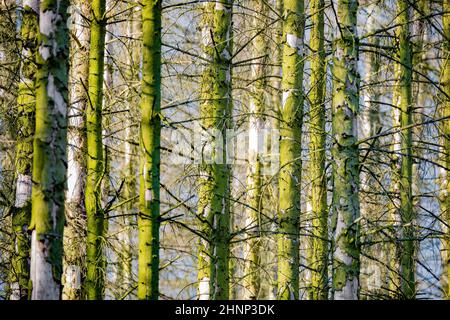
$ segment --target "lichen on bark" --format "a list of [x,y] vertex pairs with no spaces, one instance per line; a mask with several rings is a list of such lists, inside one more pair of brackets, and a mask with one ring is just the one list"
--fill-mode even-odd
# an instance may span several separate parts
[[359,227],[359,152],[357,142],[357,129],[356,124],[359,106],[359,76],[357,71],[358,51],[358,41],[356,25],[358,4],[356,0],[340,0],[337,6],[337,21],[339,25],[336,38],[334,42],[334,53],[332,69],[333,85],[332,112],[332,139],[333,179],[334,183],[332,208],[333,212],[333,225],[334,233],[333,244],[334,248],[333,257],[333,275],[332,287],[335,300],[346,299],[357,300],[359,293]]
[[279,145],[280,161],[280,170],[278,179],[279,189],[278,232],[278,279],[277,298],[283,300],[298,299],[299,293],[299,238],[300,216],[300,194],[299,190],[301,177],[301,135],[303,116],[303,57],[304,45],[303,41],[305,21],[303,0],[284,0],[283,29],[282,78],[281,83],[282,101],[279,113],[280,141]]
[[55,300],[60,299],[61,291],[62,256],[62,238],[64,223],[64,193],[66,181],[66,162],[67,112],[68,49],[67,10],[69,4],[67,0],[46,0],[40,2],[40,27],[38,37],[39,48],[36,55],[37,68],[36,79],[36,124],[34,142],[32,202],[32,213],[30,227],[32,231],[31,268],[32,292],[32,299],[48,299]]

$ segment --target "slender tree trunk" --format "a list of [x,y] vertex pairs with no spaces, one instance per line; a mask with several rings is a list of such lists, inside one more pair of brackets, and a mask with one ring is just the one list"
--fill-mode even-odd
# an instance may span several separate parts
[[69,4],[67,0],[47,0],[40,3],[40,12],[39,49],[37,55],[36,94],[36,125],[34,143],[32,199],[32,218],[30,228],[32,232],[31,263],[32,299],[39,300],[45,299],[56,300],[61,297],[62,252],[64,219],[64,193],[66,178],[67,99],[69,43],[67,25],[67,10]]
[[[212,135],[207,143],[212,145],[211,150],[210,161],[205,161],[202,153],[201,171],[199,180],[200,186],[198,206],[198,215],[202,222],[201,230],[205,238],[200,240],[199,249],[198,275],[199,287],[199,299],[226,300],[229,296],[229,252],[230,230],[230,207],[229,203],[230,191],[230,166],[226,162],[226,130],[231,127],[231,112],[232,108],[231,91],[232,15],[232,0],[205,3],[204,7],[202,27],[202,44],[204,57],[211,61],[205,66],[202,77],[201,90],[201,127]],[[199,147],[204,150],[205,145]]]
[[[400,155],[397,154],[401,147],[401,137],[400,132],[395,132],[392,137],[391,152],[392,152],[391,167],[390,190],[389,188],[390,197],[388,206],[389,208],[389,219],[388,228],[390,236],[389,242],[387,246],[388,285],[388,290],[392,298],[396,298],[400,289],[399,255],[399,249],[397,245],[398,235],[398,225],[400,220],[400,203],[399,194],[400,178],[399,174],[400,170]],[[392,105],[397,106],[399,97],[398,84],[400,69],[398,63],[394,67],[394,77],[396,80],[392,96]],[[392,128],[400,128],[400,110],[396,107],[391,108]]]
[[[210,282],[211,276],[210,261],[208,253],[211,246],[210,240],[212,231],[210,227],[212,222],[211,205],[211,195],[213,186],[211,178],[209,179],[208,165],[201,163],[201,167],[198,180],[199,187],[198,196],[197,215],[200,221],[200,231],[203,236],[199,239],[198,248],[197,276],[198,284],[198,289],[197,291],[199,300],[210,300]],[[211,89],[212,78],[210,66],[205,66],[203,71],[200,96],[201,100],[200,111],[200,115],[205,118],[201,124],[202,128],[209,124],[208,114],[212,108],[211,106],[212,102]],[[202,30],[202,41],[203,57],[209,59],[209,47],[213,45],[210,33],[213,27],[213,18],[214,2],[203,2],[201,26]]]
[[88,79],[89,85],[89,101],[86,114],[87,146],[87,175],[85,195],[85,202],[87,218],[87,271],[86,284],[87,298],[91,300],[98,300],[103,299],[104,291],[105,265],[105,261],[103,249],[104,225],[104,213],[102,207],[102,181],[104,173],[103,144],[102,146],[102,111],[104,68],[105,34],[106,30],[105,5],[105,0],[93,0],[91,10],[90,46],[89,57],[89,75]]
[[245,299],[255,300],[260,296],[261,282],[261,244],[263,240],[261,233],[261,225],[263,207],[262,188],[263,152],[262,139],[264,138],[265,118],[263,115],[266,109],[266,78],[267,48],[268,44],[265,33],[260,29],[266,27],[268,11],[268,4],[261,0],[255,0],[253,6],[258,15],[253,18],[254,31],[259,33],[252,42],[254,42],[252,54],[256,57],[262,57],[252,67],[252,76],[254,80],[251,94],[249,113],[249,167],[247,177],[247,202],[249,206],[245,211],[246,219],[245,227],[247,230],[247,238],[246,247],[244,255],[245,262],[244,271],[244,286],[245,290],[244,295]]
[[280,111],[280,162],[279,185],[279,208],[278,265],[278,288],[277,298],[283,300],[298,299],[299,287],[299,231],[300,209],[301,149],[301,134],[303,114],[303,92],[302,88],[303,76],[303,69],[304,45],[303,41],[305,20],[304,15],[304,0],[284,0],[283,46],[282,67],[282,103]]
[[84,200],[84,194],[86,174],[86,165],[84,156],[85,148],[85,130],[84,113],[87,107],[87,93],[84,86],[88,83],[88,60],[84,57],[88,55],[89,37],[89,30],[85,25],[83,16],[88,16],[88,4],[83,0],[78,0],[73,8],[73,36],[76,37],[71,46],[72,64],[70,72],[70,98],[68,128],[68,155],[67,180],[68,188],[66,194],[66,225],[64,231],[64,265],[63,300],[82,300],[82,271],[85,267],[85,255],[86,251],[85,234],[86,214]]
[[35,64],[37,40],[37,36],[39,29],[39,0],[24,0],[22,6],[22,14],[20,34],[22,46],[22,52],[20,72],[20,77],[18,89],[18,126],[16,160],[16,185],[15,206],[12,217],[14,247],[14,253],[12,263],[12,283],[11,287],[12,291],[10,299],[15,300],[27,299],[29,294],[29,286],[30,268],[29,264],[30,244],[30,238],[27,231],[30,223],[31,213],[32,166],[33,148],[32,142],[35,126],[34,120],[36,99],[35,90],[36,62]]
[[328,280],[328,233],[327,182],[325,168],[325,141],[326,137],[325,130],[325,83],[326,76],[324,42],[324,0],[312,0],[311,5],[312,27],[310,44],[311,52],[311,75],[310,82],[312,87],[310,93],[310,172],[312,181],[311,192],[312,216],[312,238],[309,256],[309,265],[311,268],[311,285],[309,295],[309,299],[314,300],[326,300],[328,297],[328,290],[327,286]]
[[[118,282],[121,289],[120,294],[122,295],[127,293],[132,287],[133,282],[132,271],[132,229],[133,217],[131,216],[135,211],[134,201],[131,201],[123,206],[123,211],[124,217],[120,219],[120,232],[119,236],[120,244],[120,259],[118,269]],[[124,200],[128,200],[133,199],[136,195],[136,180],[133,162],[134,146],[129,142],[124,143],[124,155],[125,157],[123,165],[123,178],[125,181],[123,195]],[[131,128],[128,127],[125,131],[125,139],[131,141],[132,137],[131,132]]]
[[[134,160],[135,160],[136,149],[132,142],[134,137],[133,121],[132,113],[128,113],[128,118],[125,122],[125,133],[123,173],[124,184],[123,199],[131,201],[123,206],[122,212],[125,216],[119,220],[122,228],[119,238],[121,242],[121,253],[122,255],[119,268],[118,281],[121,285],[121,295],[127,294],[132,289],[133,281],[132,263],[133,259],[133,225],[135,221],[133,214],[135,213],[135,201],[133,200],[136,196],[136,180]],[[137,41],[133,39],[140,39],[141,35],[140,11],[138,7],[134,7],[132,3],[129,7],[130,13],[126,34],[129,39],[128,44],[132,51],[126,53],[125,62],[127,69],[125,82],[128,86],[126,93],[127,97],[126,102],[126,108],[130,110],[134,110],[134,106],[139,105],[139,99],[131,86],[132,83],[140,78],[140,44],[140,40]]]
[[[412,128],[401,130],[400,137],[400,150],[396,151],[401,153],[400,160],[400,170],[398,173],[399,179],[400,205],[399,210],[401,222],[399,233],[401,239],[400,246],[400,258],[399,262],[400,272],[400,286],[401,296],[412,300],[415,296],[415,259],[416,255],[415,226],[414,227],[415,218],[413,210],[412,195]],[[400,127],[405,127],[412,124],[412,50],[410,40],[410,8],[407,2],[401,1],[397,3],[397,17],[396,21],[399,26],[396,31],[396,35],[398,40],[397,54],[396,58],[399,64],[398,68],[398,84],[396,90],[398,90],[398,97],[396,107],[399,111],[399,121]]]
[[157,300],[159,296],[159,254],[160,242],[159,237],[160,215],[160,147],[161,113],[160,107],[161,99],[161,1],[144,0],[142,12],[143,46],[142,87],[141,104],[140,151],[141,156],[140,169],[140,211],[138,219],[139,244],[138,273],[138,298]]
[[[444,40],[444,59],[443,61],[441,85],[445,90],[446,95],[444,98],[444,116],[450,117],[450,0],[444,0],[443,5],[443,12],[445,12],[443,19],[443,25],[445,38]],[[445,161],[445,166],[447,169],[442,187],[444,189],[441,204],[441,208],[444,218],[448,226],[450,223],[450,147],[450,119],[446,119],[443,124]],[[447,279],[447,287],[446,298],[450,300],[450,286],[448,282],[450,278],[450,228],[447,227],[446,234],[444,237],[445,248],[444,257],[444,268],[443,273],[446,273]]]
[[[111,134],[111,127],[113,116],[113,112],[114,94],[117,94],[114,90],[114,63],[113,58],[114,52],[113,39],[113,35],[115,31],[115,24],[108,24],[105,29],[105,43],[104,66],[103,94],[102,111],[102,136],[103,158],[104,163],[103,168],[103,172],[104,172],[101,183],[101,189],[102,207],[105,208],[108,206],[111,190],[111,160],[112,162],[110,147],[112,143]],[[112,3],[108,3],[106,10],[110,15],[114,15],[114,9],[109,8]],[[104,220],[104,233],[107,234],[109,226],[108,220]],[[107,217],[107,211],[103,214]]]
[[[388,247],[384,242],[384,232],[373,232],[385,227],[383,216],[385,212],[383,198],[378,194],[382,193],[379,182],[383,177],[378,165],[380,160],[379,154],[377,151],[380,147],[379,139],[373,139],[366,146],[371,149],[364,152],[365,163],[361,163],[361,212],[361,217],[365,223],[364,238],[360,239],[368,245],[362,248],[360,284],[361,288],[361,298],[376,299],[382,295],[386,296],[386,291],[382,291],[381,288],[386,288],[387,282],[386,251]],[[380,54],[371,52],[365,54],[365,78],[363,99],[364,103],[364,109],[361,115],[362,128],[360,132],[363,138],[374,137],[381,129],[380,102],[381,97],[378,82],[380,78]],[[376,3],[366,9],[373,14],[367,18],[367,32],[374,33],[379,27],[377,23],[381,10]],[[377,35],[366,40],[377,48],[380,44],[380,39]]]
[[[277,250],[278,242],[277,244],[278,235],[274,232],[277,227],[276,219],[278,214],[278,203],[279,195],[278,180],[268,176],[266,180],[272,184],[271,192],[268,198],[266,199],[267,203],[266,207],[274,208],[269,214],[269,221],[266,228],[271,231],[267,236],[267,247],[268,254],[264,255],[263,264],[267,261],[268,268],[267,275],[267,281],[264,285],[263,292],[265,295],[261,299],[275,300],[277,296]],[[271,102],[271,107],[267,111],[273,116],[269,119],[272,130],[279,130],[279,120],[278,116],[282,100],[281,84],[282,72],[282,58],[283,46],[282,42],[283,36],[283,8],[284,0],[275,0],[275,10],[278,20],[274,25],[272,60],[274,65],[272,67],[272,74],[273,92]],[[271,153],[270,162],[266,165],[271,167],[271,174],[275,175],[278,169],[279,163],[279,142],[271,141],[269,152]]]
[[333,174],[334,186],[333,195],[334,236],[333,279],[333,291],[335,300],[357,300],[359,295],[359,271],[360,267],[359,258],[359,231],[358,220],[360,212],[359,197],[359,154],[357,142],[357,129],[356,125],[359,103],[359,82],[357,70],[358,53],[357,40],[357,31],[356,27],[358,2],[354,0],[339,0],[337,10],[338,27],[332,70],[333,81],[332,118],[332,140]]

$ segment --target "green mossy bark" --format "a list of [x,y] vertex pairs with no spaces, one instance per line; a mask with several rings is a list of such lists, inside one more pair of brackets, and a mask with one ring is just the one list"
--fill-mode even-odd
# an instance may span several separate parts
[[[20,82],[18,86],[18,120],[17,118],[18,126],[16,157],[16,168],[17,178],[26,176],[31,184],[31,179],[33,160],[33,138],[35,127],[35,105],[36,101],[35,92],[35,87],[36,65],[35,61],[39,27],[38,21],[39,13],[34,11],[27,3],[24,3],[22,13],[22,21],[20,33],[20,37],[22,48],[22,59],[20,73]],[[18,284],[18,292],[14,293],[16,299],[27,299],[29,294],[29,290],[30,268],[29,264],[30,246],[30,238],[28,234],[28,229],[31,217],[31,194],[27,195],[23,195],[17,194],[16,205],[12,213],[13,251],[14,253],[12,261],[11,282]],[[18,191],[23,192],[20,186]]]
[[160,242],[159,238],[160,216],[160,163],[161,99],[161,0],[144,0],[142,12],[143,44],[142,86],[141,103],[140,150],[141,159],[140,166],[140,211],[138,219],[139,245],[138,272],[138,298],[157,300],[159,295],[159,254]]
[[[67,25],[68,16],[67,12],[69,0],[45,0],[40,2],[40,11],[41,19],[43,13],[53,16],[54,32],[44,32],[42,25],[38,35],[39,50],[36,55],[37,72],[36,77],[36,109],[33,164],[32,209],[30,228],[36,235],[36,246],[45,256],[45,262],[51,266],[51,272],[52,286],[60,287],[62,270],[62,245],[64,222],[64,205],[66,174],[67,100],[69,43]],[[32,283],[33,299],[55,299],[59,298],[46,292],[48,283],[43,287],[39,284]]]
[[87,298],[91,300],[98,300],[103,299],[104,292],[105,262],[103,247],[105,228],[105,219],[102,204],[102,181],[104,173],[104,161],[102,137],[102,111],[104,68],[105,36],[106,30],[105,5],[106,0],[93,0],[91,4],[91,16],[89,64],[88,90],[89,100],[86,112],[87,152],[87,175],[85,197],[85,203],[87,218],[87,264],[86,287]]
[[[398,174],[399,180],[400,203],[399,210],[401,222],[400,231],[399,235],[402,239],[399,252],[400,284],[400,296],[407,299],[413,299],[415,296],[415,257],[417,244],[414,240],[415,234],[415,225],[414,227],[415,215],[413,210],[412,195],[412,165],[413,161],[412,152],[412,128],[407,128],[400,132],[400,165]],[[396,22],[399,26],[396,30],[397,43],[396,60],[399,61],[398,70],[398,77],[396,89],[398,97],[396,106],[400,112],[399,117],[400,128],[412,125],[412,49],[410,39],[411,35],[410,30],[411,9],[408,3],[400,1],[397,4],[397,15]]]
[[[200,227],[204,238],[200,240],[199,249],[198,274],[199,286],[204,281],[209,281],[209,298],[213,300],[225,300],[229,298],[229,253],[230,231],[230,165],[226,163],[226,130],[231,127],[231,112],[232,108],[231,93],[232,4],[231,0],[205,3],[202,23],[203,31],[203,53],[211,62],[204,67],[201,86],[201,127],[206,130],[216,130],[221,133],[222,142],[213,141],[214,158],[219,160],[209,164],[202,160],[199,182],[200,186],[198,206],[198,215],[202,222]],[[223,146],[218,148],[217,142]]]
[[278,279],[277,298],[281,300],[298,299],[299,291],[299,237],[300,205],[301,153],[301,133],[303,117],[303,91],[302,87],[303,77],[303,56],[304,46],[303,42],[305,18],[304,13],[304,0],[284,0],[284,10],[282,68],[282,79],[281,83],[283,98],[280,114],[280,171],[278,181],[279,185],[278,250]]
[[360,267],[359,256],[360,251],[359,244],[359,228],[357,220],[360,214],[359,195],[359,154],[357,142],[358,137],[356,123],[359,106],[359,77],[357,72],[358,50],[358,41],[356,29],[358,4],[356,0],[339,0],[337,11],[339,28],[334,45],[335,49],[332,68],[333,84],[332,115],[332,146],[334,187],[333,191],[334,237],[333,276],[332,286],[335,299],[358,299],[359,292],[359,271]]
[[312,234],[308,256],[308,260],[311,271],[311,281],[309,291],[309,300],[326,300],[328,297],[328,230],[327,185],[325,167],[325,152],[326,148],[325,141],[326,137],[325,126],[325,82],[326,76],[324,42],[324,0],[313,0],[311,3],[312,27],[310,44],[311,52],[311,73],[310,82],[312,87],[309,95],[310,103],[310,166],[309,168],[311,176]]

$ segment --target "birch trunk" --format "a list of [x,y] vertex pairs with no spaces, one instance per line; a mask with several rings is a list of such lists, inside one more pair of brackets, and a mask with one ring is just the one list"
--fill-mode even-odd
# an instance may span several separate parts
[[85,146],[84,115],[87,105],[87,94],[84,87],[87,83],[88,67],[88,60],[84,58],[87,56],[89,43],[89,29],[85,27],[86,23],[83,16],[88,16],[88,4],[83,0],[78,0],[72,10],[73,24],[72,32],[77,41],[72,41],[71,51],[72,57],[72,63],[69,82],[71,85],[69,90],[70,98],[68,127],[68,156],[67,179],[68,188],[66,194],[66,225],[64,231],[64,263],[63,300],[82,300],[82,276],[85,266],[86,242],[85,244],[86,213],[84,203],[84,193],[86,174],[86,165],[84,157]]
[[264,57],[257,60],[252,67],[252,77],[254,80],[251,92],[249,111],[249,148],[248,152],[249,165],[247,177],[247,202],[249,206],[245,211],[246,218],[245,227],[247,231],[247,237],[246,246],[244,254],[245,263],[244,270],[244,298],[248,300],[255,300],[260,296],[261,284],[261,244],[263,240],[261,233],[263,214],[262,216],[263,206],[262,189],[263,143],[265,123],[265,119],[264,114],[266,110],[266,85],[267,41],[265,33],[260,28],[266,27],[268,11],[268,5],[261,0],[255,0],[253,7],[259,15],[253,18],[254,31],[259,33],[254,39],[253,49],[252,54],[256,57]]
[[359,103],[359,80],[357,70],[358,52],[357,41],[357,14],[358,2],[354,0],[345,1],[339,0],[337,10],[338,28],[332,67],[333,85],[332,112],[332,146],[334,187],[333,192],[333,204],[334,226],[333,286],[334,300],[357,300],[359,296],[359,273],[360,269],[359,254],[359,227],[358,222],[360,213],[359,196],[359,154],[357,142],[357,119]]
[[12,217],[13,245],[14,254],[12,262],[11,283],[12,292],[10,298],[12,300],[22,300],[28,298],[29,292],[30,263],[29,259],[30,249],[30,238],[27,231],[30,223],[31,213],[31,204],[33,143],[32,142],[35,126],[34,120],[36,99],[35,92],[36,65],[35,61],[37,41],[37,34],[39,30],[39,0],[24,0],[22,4],[20,36],[22,47],[20,74],[20,80],[18,88],[18,125],[16,160],[16,186],[15,203]]
[[62,253],[62,245],[64,221],[64,192],[66,180],[66,163],[67,113],[68,53],[69,43],[67,25],[67,10],[69,4],[67,0],[48,0],[40,2],[39,29],[39,47],[37,55],[36,94],[36,125],[34,143],[32,199],[32,215],[30,227],[32,231],[31,262],[32,300],[59,300],[61,295]]
[[[383,296],[388,296],[386,289],[388,285],[387,278],[388,272],[386,256],[386,252],[390,247],[384,243],[384,232],[375,232],[386,227],[383,217],[385,213],[383,198],[379,195],[382,191],[380,184],[383,174],[380,170],[378,164],[380,160],[379,154],[380,144],[379,139],[372,139],[365,147],[369,148],[363,155],[365,162],[361,164],[362,171],[360,175],[363,195],[361,195],[361,216],[365,224],[364,234],[362,239],[367,245],[360,250],[364,252],[361,257],[361,273],[360,277],[361,287],[361,294],[362,298],[377,299]],[[362,127],[360,132],[363,138],[373,137],[382,130],[379,100],[382,98],[378,83],[382,69],[380,65],[380,54],[371,52],[365,54],[365,75],[364,110],[361,116]],[[377,18],[382,13],[378,5],[374,4],[367,9],[374,13],[367,19],[367,32],[372,33],[378,29]],[[380,44],[380,37],[374,36],[367,40],[372,45],[377,48]]]

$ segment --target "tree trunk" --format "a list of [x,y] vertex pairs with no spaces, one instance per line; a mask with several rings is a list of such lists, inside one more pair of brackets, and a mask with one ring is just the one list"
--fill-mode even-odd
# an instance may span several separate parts
[[[443,19],[443,28],[445,37],[444,42],[444,49],[441,85],[444,88],[446,96],[444,98],[444,116],[450,117],[450,0],[444,0],[443,5],[443,12],[445,12]],[[450,119],[446,119],[443,123],[445,162],[445,166],[447,169],[442,187],[443,188],[441,206],[444,221],[446,221],[448,226],[450,222],[450,142]],[[448,282],[450,278],[450,228],[447,226],[446,234],[444,237],[444,242],[446,246],[444,252],[444,268],[443,273],[446,273],[447,281],[446,293],[445,297],[450,300],[450,286]]]
[[[127,51],[123,61],[127,66],[125,82],[128,86],[126,93],[126,108],[130,110],[128,117],[125,121],[125,125],[124,138],[125,142],[123,146],[124,156],[122,179],[124,179],[123,199],[129,202],[122,207],[122,214],[124,214],[119,223],[121,227],[119,238],[121,245],[121,258],[118,268],[118,282],[121,288],[120,294],[123,296],[129,293],[133,286],[133,271],[132,267],[133,257],[133,225],[135,221],[134,215],[136,211],[135,201],[136,191],[135,156],[137,150],[133,144],[135,133],[133,126],[134,116],[134,108],[139,105],[139,98],[131,87],[131,83],[137,79],[140,79],[140,60],[141,52],[140,48],[141,26],[140,17],[141,13],[139,7],[134,7],[132,3],[128,8],[131,12],[126,27],[126,34],[129,39],[127,43],[131,49],[131,53]],[[130,299],[129,294],[126,299]]]
[[328,297],[328,290],[327,286],[328,280],[328,231],[327,182],[325,168],[325,152],[326,148],[325,141],[326,137],[325,128],[325,90],[326,76],[324,42],[324,0],[313,0],[311,4],[312,27],[310,44],[311,52],[311,76],[310,81],[311,85],[310,98],[310,167],[311,180],[312,230],[312,238],[309,256],[309,265],[311,269],[311,281],[309,295],[309,300],[326,300]]
[[284,0],[283,46],[282,67],[282,104],[280,110],[280,157],[279,190],[279,214],[278,221],[279,225],[278,246],[278,279],[277,298],[283,300],[298,299],[299,287],[299,238],[301,167],[301,134],[303,114],[303,91],[302,87],[303,77],[303,71],[304,45],[303,41],[305,20],[304,15],[304,0]]
[[359,100],[357,64],[358,58],[357,35],[356,25],[358,4],[356,0],[339,0],[337,10],[338,22],[332,71],[333,80],[332,119],[332,146],[334,190],[333,188],[334,242],[333,273],[333,291],[335,300],[357,300],[359,293],[359,230],[358,221],[360,212],[359,197],[359,154],[357,142],[357,128],[356,124],[358,112]]
[[[415,233],[415,228],[414,224],[415,220],[412,201],[412,128],[407,128],[400,131],[400,150],[396,150],[400,155],[399,171],[397,174],[399,178],[400,205],[399,210],[401,224],[398,235],[402,241],[400,242],[399,255],[400,294],[403,298],[412,299],[415,297],[415,263],[416,241],[414,241]],[[399,26],[396,30],[398,45],[396,53],[396,59],[398,62],[398,76],[396,89],[398,97],[394,106],[398,111],[400,128],[408,126],[412,124],[412,50],[410,40],[410,8],[408,3],[401,1],[397,3],[397,16],[396,21]]]
[[263,206],[262,190],[263,150],[262,139],[264,138],[265,120],[264,114],[266,110],[266,82],[267,46],[268,44],[265,33],[260,29],[266,27],[269,6],[263,0],[256,0],[253,7],[258,15],[253,18],[253,23],[254,29],[258,34],[253,40],[253,49],[252,54],[256,57],[264,57],[257,60],[252,66],[252,76],[254,80],[250,95],[249,120],[249,148],[248,153],[249,165],[247,177],[247,202],[249,206],[246,210],[245,214],[246,218],[244,227],[247,231],[247,235],[246,248],[244,254],[245,263],[244,270],[244,298],[250,300],[255,300],[259,298],[261,287],[261,246],[263,239],[261,233],[263,214],[262,216]]
[[33,173],[32,202],[32,216],[30,228],[32,232],[31,261],[32,299],[39,300],[58,300],[61,294],[62,253],[64,218],[64,192],[66,180],[66,157],[67,113],[68,53],[69,43],[67,25],[68,16],[67,11],[69,4],[67,0],[48,0],[40,3],[40,12],[39,49],[37,55],[36,94],[36,126],[34,142]]
[[[367,243],[365,247],[361,248],[361,265],[360,282],[361,298],[376,299],[386,295],[387,279],[386,252],[389,246],[385,244],[384,232],[373,232],[385,228],[383,216],[384,199],[380,195],[383,190],[380,186],[383,174],[378,165],[380,160],[379,152],[380,146],[379,139],[372,139],[365,147],[369,148],[364,153],[365,162],[361,164],[361,216],[364,223],[365,229],[361,231],[361,242]],[[361,116],[362,127],[360,133],[363,138],[371,138],[381,131],[380,99],[382,98],[378,83],[381,78],[380,54],[368,51],[365,55],[364,71],[365,75],[363,99],[364,107]],[[377,4],[373,4],[366,9],[374,13],[367,18],[367,32],[371,33],[375,32],[379,26],[377,19],[382,11]],[[380,44],[380,39],[376,34],[366,41],[377,48]]]
[[[230,166],[226,162],[226,130],[231,127],[231,112],[232,108],[231,89],[232,15],[232,0],[205,3],[204,7],[202,27],[202,45],[204,57],[210,61],[203,71],[201,87],[201,128],[206,131],[206,135],[213,134],[204,146],[200,146],[198,150],[204,150],[207,144],[211,145],[212,154],[202,154],[201,169],[199,181],[200,187],[198,205],[198,216],[202,222],[201,227],[204,238],[200,240],[199,249],[198,275],[199,287],[199,299],[227,300],[229,296],[229,267],[230,207],[229,203],[230,191]],[[205,161],[204,156],[208,156],[209,160]]]
[[139,245],[138,270],[138,298],[156,300],[159,296],[159,252],[160,244],[159,237],[160,215],[160,161],[161,101],[161,0],[145,0],[142,11],[143,45],[142,87],[141,104],[141,110],[142,114],[140,132],[140,211],[138,219]]
[[68,156],[67,179],[68,188],[66,194],[66,225],[64,231],[64,263],[63,300],[82,300],[82,271],[85,267],[85,255],[86,251],[85,234],[86,214],[84,202],[84,193],[86,174],[86,165],[84,157],[85,147],[85,129],[84,115],[88,102],[85,87],[88,79],[88,60],[84,58],[87,56],[89,43],[89,30],[85,25],[84,17],[88,16],[88,4],[83,0],[78,0],[72,12],[73,22],[73,36],[77,38],[72,43],[71,51],[72,57],[72,64],[70,72],[70,94],[68,140]]
[[85,202],[87,218],[87,269],[86,284],[87,298],[91,300],[98,300],[103,299],[104,291],[105,261],[103,249],[104,223],[104,213],[102,207],[102,181],[104,173],[103,144],[102,146],[102,111],[104,68],[105,34],[106,30],[105,7],[105,0],[93,0],[91,10],[90,46],[89,57],[89,86],[88,90],[89,94],[89,101],[86,114],[87,146],[87,175],[85,197]]
[[35,87],[36,65],[35,60],[37,41],[37,34],[39,30],[38,17],[39,19],[39,0],[24,0],[22,6],[22,14],[20,35],[22,46],[22,52],[20,74],[20,78],[18,88],[18,126],[16,160],[16,182],[15,207],[13,211],[12,221],[14,245],[13,244],[14,252],[12,263],[12,283],[11,287],[12,291],[10,298],[12,300],[18,300],[27,299],[29,294],[29,286],[30,268],[29,264],[30,244],[30,238],[27,231],[30,223],[31,213],[32,166],[33,160],[33,145],[32,140],[34,133],[35,125],[34,121],[36,100],[35,91]]

